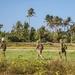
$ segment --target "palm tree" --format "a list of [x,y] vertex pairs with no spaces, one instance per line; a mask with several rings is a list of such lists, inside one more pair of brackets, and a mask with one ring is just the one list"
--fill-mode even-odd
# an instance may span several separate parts
[[[29,27],[30,25],[30,17],[34,16],[35,13],[33,8],[30,8],[28,11],[28,15],[27,16],[29,19]],[[29,32],[29,43],[30,41],[30,30]],[[30,29],[31,31],[31,26]]]
[[62,25],[62,19],[60,17],[56,16],[55,16],[53,20],[53,22],[55,29],[55,33],[57,29],[57,27]]
[[53,16],[48,14],[47,13],[45,20],[47,22],[47,26],[50,28],[50,32],[53,27]]
[[63,20],[64,32],[65,30],[66,25],[67,26],[67,30],[68,30],[68,26],[70,26],[71,18],[69,17],[67,17],[66,20]]

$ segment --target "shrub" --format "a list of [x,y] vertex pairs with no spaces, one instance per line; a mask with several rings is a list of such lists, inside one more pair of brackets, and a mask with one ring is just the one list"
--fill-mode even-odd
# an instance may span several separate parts
[[56,60],[50,60],[46,61],[42,60],[34,60],[36,59],[32,60],[34,58],[30,59],[26,59],[21,57],[19,57],[17,58],[11,62],[9,63],[8,64],[7,60],[4,60],[0,61],[0,75],[70,75],[68,74],[73,75],[75,75],[75,64],[72,63],[72,64],[69,62],[62,61]]

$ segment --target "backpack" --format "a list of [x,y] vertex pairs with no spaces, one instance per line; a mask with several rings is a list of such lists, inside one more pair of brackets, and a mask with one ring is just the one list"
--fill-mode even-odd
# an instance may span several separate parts
[[63,47],[65,49],[67,49],[67,47],[65,43]]
[[41,44],[40,43],[41,49],[42,51],[44,48],[45,47]]
[[6,49],[6,43],[4,42],[3,41],[1,45],[2,49]]

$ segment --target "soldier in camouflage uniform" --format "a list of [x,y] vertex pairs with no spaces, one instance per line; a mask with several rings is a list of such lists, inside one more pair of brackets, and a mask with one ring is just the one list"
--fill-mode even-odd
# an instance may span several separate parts
[[5,41],[3,39],[1,44],[2,52],[2,56],[4,56],[5,57],[6,45]]
[[38,59],[40,56],[43,60],[44,59],[42,55],[43,46],[40,42],[39,39],[36,43],[36,47],[38,54]]
[[67,60],[66,51],[67,47],[63,41],[63,39],[60,39],[60,49],[59,54],[61,59],[62,59],[62,55],[61,54],[63,53],[65,57],[66,61]]

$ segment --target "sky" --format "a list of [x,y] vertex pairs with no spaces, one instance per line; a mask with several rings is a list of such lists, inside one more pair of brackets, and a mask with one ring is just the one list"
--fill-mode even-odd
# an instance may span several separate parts
[[3,31],[7,31],[7,32],[12,30],[13,25],[16,25],[17,21],[21,21],[22,25],[25,21],[27,22],[29,21],[27,17],[26,17],[28,14],[28,10],[31,8],[33,8],[35,13],[36,13],[35,16],[37,17],[31,17],[30,20],[30,26],[35,28],[36,29],[40,28],[42,25],[46,26],[45,18],[47,14],[55,16],[58,16],[64,19],[68,18],[66,17],[71,17],[72,21],[74,21],[75,23],[75,9],[74,11],[75,5],[75,0],[0,0],[0,24],[3,24],[3,26],[1,30]]

